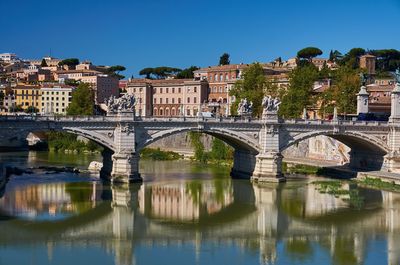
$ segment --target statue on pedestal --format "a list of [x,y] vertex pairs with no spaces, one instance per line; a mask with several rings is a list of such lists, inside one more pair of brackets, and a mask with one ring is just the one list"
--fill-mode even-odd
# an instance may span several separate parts
[[367,81],[367,76],[368,78],[367,74],[363,73],[360,73],[359,76],[360,76],[360,80],[361,86],[365,86]]
[[268,95],[269,96],[265,96],[262,101],[263,112],[275,112],[279,110],[279,106],[281,103],[279,99],[277,98],[272,98],[272,96]]
[[247,98],[243,99],[239,103],[237,111],[238,115],[251,115],[253,110],[253,105],[252,101],[248,102],[247,99]]
[[118,98],[114,97],[116,96],[112,96],[105,102],[106,104],[108,109],[108,113],[129,112],[134,112],[135,110],[136,100],[134,95],[126,94],[125,93],[122,97]]
[[397,85],[400,85],[400,68],[397,68],[395,72],[395,78]]

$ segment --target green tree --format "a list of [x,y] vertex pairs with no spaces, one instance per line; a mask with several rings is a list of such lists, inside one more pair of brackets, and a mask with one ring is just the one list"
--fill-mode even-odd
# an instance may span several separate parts
[[79,64],[79,59],[75,58],[68,58],[63,60],[57,65],[61,66],[66,65],[72,67],[74,67]]
[[332,51],[331,49],[329,56],[329,61],[333,62],[337,62],[343,58],[343,56],[338,50]]
[[343,114],[356,113],[357,103],[357,94],[360,88],[360,80],[358,71],[348,66],[343,66],[335,71],[334,79],[334,83],[331,87],[327,92],[331,94],[330,96],[334,101],[334,103],[338,110],[338,112]]
[[399,51],[395,49],[383,49],[379,50],[373,50],[369,53],[377,57],[376,66],[376,70],[380,72],[395,71],[399,66],[400,68],[400,51]]
[[191,66],[191,67],[184,69],[180,72],[177,74],[176,78],[181,79],[190,79],[194,78],[194,74],[193,72],[201,68],[197,67],[198,66]]
[[213,138],[212,143],[211,154],[210,154],[212,159],[219,161],[223,160],[227,160],[229,155],[229,148],[222,140],[215,138]]
[[87,83],[81,83],[75,90],[72,94],[72,100],[67,109],[67,115],[92,115],[94,111],[94,98],[93,91]]
[[229,65],[230,63],[230,55],[228,53],[224,53],[220,58],[219,63],[219,65]]
[[230,96],[234,96],[236,100],[231,107],[231,113],[235,114],[237,111],[237,107],[240,100],[245,98],[253,103],[253,116],[260,116],[262,113],[262,107],[261,105],[263,97],[265,94],[267,86],[267,81],[264,72],[263,67],[258,63],[253,63],[247,68],[243,71],[242,78],[236,82],[230,92]]
[[120,74],[121,71],[125,71],[127,69],[123,66],[119,65],[109,67],[106,71],[106,75],[107,74],[110,76],[115,77],[119,79],[122,79],[126,77]]
[[359,67],[359,57],[365,54],[366,53],[365,49],[361,48],[352,48],[343,58],[340,62],[341,65],[345,65],[354,69],[360,68]]
[[154,68],[145,68],[141,70],[140,69],[139,75],[145,75],[147,79],[151,79],[151,76],[154,70]]
[[323,52],[318,48],[314,47],[307,47],[303,49],[302,49],[297,53],[297,57],[301,59],[305,59],[309,61],[313,60],[311,59],[320,55],[322,55]]
[[162,79],[171,76],[176,75],[183,70],[177,68],[162,66],[161,67],[151,68],[146,68],[142,69],[139,73],[140,75],[144,75],[149,79]]
[[41,62],[41,67],[47,67],[48,66],[46,60],[43,58]]
[[35,113],[39,112],[38,108],[37,108],[33,106],[29,106],[25,111],[27,113]]
[[279,114],[286,118],[296,118],[300,117],[304,108],[310,105],[316,104],[316,99],[313,95],[313,91],[312,90],[314,82],[319,79],[319,73],[317,68],[312,64],[307,64],[307,65],[300,67],[295,68],[289,75],[289,85],[287,90],[283,93],[282,97],[282,101],[281,105],[279,109]]

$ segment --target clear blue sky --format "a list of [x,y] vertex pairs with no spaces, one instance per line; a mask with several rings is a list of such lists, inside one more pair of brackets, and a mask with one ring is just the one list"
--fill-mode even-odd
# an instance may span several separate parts
[[400,0],[252,0],[65,0],[0,0],[0,52],[14,52],[23,58],[40,58],[51,51],[54,57],[63,58],[76,57],[82,60],[90,60],[95,64],[110,65],[119,64],[127,67],[125,74],[138,76],[138,71],[144,67],[169,66],[184,68],[192,65],[205,66],[218,64],[219,56],[225,51],[231,55],[231,63],[268,62],[279,56],[286,59],[294,56],[299,49],[308,46],[317,46],[325,52],[323,56],[328,56],[330,49],[337,49],[343,53],[354,47],[362,47],[368,49],[391,48],[400,49]]

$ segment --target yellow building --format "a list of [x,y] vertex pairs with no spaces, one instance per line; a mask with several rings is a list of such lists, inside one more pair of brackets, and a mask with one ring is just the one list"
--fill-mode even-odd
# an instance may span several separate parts
[[27,110],[31,105],[39,110],[41,105],[41,87],[39,86],[32,85],[18,84],[16,87],[12,88],[15,98],[15,105],[17,106],[21,106],[23,110]]

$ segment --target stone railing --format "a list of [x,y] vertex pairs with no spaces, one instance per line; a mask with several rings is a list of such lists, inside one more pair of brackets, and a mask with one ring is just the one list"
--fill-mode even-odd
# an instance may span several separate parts
[[[98,115],[88,116],[72,116],[50,115],[0,115],[0,121],[49,121],[72,122],[70,121],[79,122],[91,121],[98,122],[114,122],[119,120],[117,116],[102,116]],[[131,121],[142,122],[189,122],[226,123],[252,123],[256,124],[264,122],[260,119],[255,119],[248,117],[185,117],[136,117]],[[389,123],[384,121],[364,121],[342,120],[323,120],[285,119],[279,119],[279,124],[318,125],[334,125],[357,126],[388,126]],[[124,119],[125,121],[129,121],[129,119]]]
[[386,121],[363,121],[343,120],[316,120],[292,119],[288,119],[286,120],[280,120],[280,123],[287,124],[297,124],[302,125],[300,124],[319,125],[342,125],[367,126],[388,126],[389,123]]

